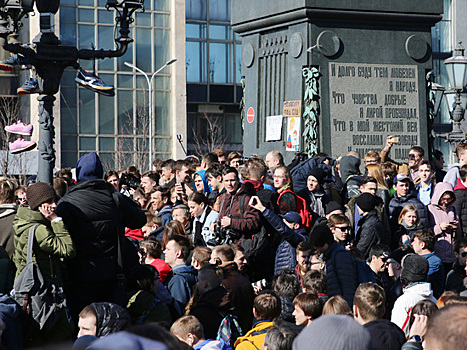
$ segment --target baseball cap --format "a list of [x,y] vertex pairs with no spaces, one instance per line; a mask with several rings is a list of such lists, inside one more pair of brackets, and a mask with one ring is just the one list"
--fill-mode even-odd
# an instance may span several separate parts
[[302,222],[302,220],[300,216],[297,212],[293,211],[291,211],[282,216],[282,218],[286,220],[287,222],[292,223],[297,223],[301,224]]
[[409,182],[411,181],[409,177],[405,174],[401,173],[399,174],[397,174],[394,178],[393,182],[395,185],[397,181],[409,181]]

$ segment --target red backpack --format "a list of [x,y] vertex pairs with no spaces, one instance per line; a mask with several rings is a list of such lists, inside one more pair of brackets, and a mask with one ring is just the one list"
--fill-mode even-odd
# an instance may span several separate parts
[[284,190],[279,196],[277,203],[280,208],[280,204],[281,198],[284,194],[288,193],[292,194],[295,198],[296,208],[295,206],[295,211],[301,216],[302,220],[302,225],[307,231],[311,228],[312,220],[312,215],[307,204],[305,199],[295,194],[293,191],[289,190]]

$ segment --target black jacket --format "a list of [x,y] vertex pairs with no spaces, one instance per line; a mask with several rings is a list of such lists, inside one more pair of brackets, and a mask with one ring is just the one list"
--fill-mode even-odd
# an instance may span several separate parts
[[341,295],[346,300],[350,307],[352,307],[354,295],[357,287],[357,277],[355,261],[351,253],[342,248],[335,240],[324,253],[324,257],[326,265],[325,270],[328,281],[328,296]]
[[454,203],[453,204],[455,207],[459,216],[461,223],[464,237],[466,237],[467,235],[467,189],[457,189],[454,191],[456,199]]
[[117,269],[117,239],[119,235],[123,242],[125,226],[134,229],[141,228],[146,222],[146,216],[139,206],[130,199],[110,189],[105,181],[96,179],[79,183],[69,190],[59,203],[56,210],[57,215],[61,217],[66,225],[75,244],[76,250],[76,258],[69,260],[68,265],[70,278],[76,281],[83,281],[87,282],[111,280],[116,279]]
[[364,324],[363,327],[370,333],[371,339],[371,349],[376,350],[400,350],[402,346],[406,341],[405,335],[403,331],[395,324],[388,320],[382,319],[378,319]]
[[460,265],[458,261],[459,260],[456,260],[453,265],[453,266],[452,270],[448,272],[446,279],[446,283],[445,290],[448,291],[453,291],[459,293],[465,290],[466,290],[466,288],[463,281],[466,276],[465,268],[461,266]]
[[376,244],[389,244],[389,242],[384,235],[384,229],[382,224],[378,217],[377,211],[373,210],[361,218],[358,223],[359,229],[356,235],[355,245],[364,256],[365,260],[369,257],[370,249]]

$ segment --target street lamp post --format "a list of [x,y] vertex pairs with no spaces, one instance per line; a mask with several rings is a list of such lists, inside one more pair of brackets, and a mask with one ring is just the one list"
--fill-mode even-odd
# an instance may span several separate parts
[[171,59],[165,63],[162,67],[157,70],[152,74],[151,78],[142,70],[136,66],[128,62],[123,63],[130,68],[134,69],[140,73],[146,78],[148,85],[148,95],[149,93],[148,101],[149,107],[148,105],[149,128],[149,167],[153,159],[153,119],[154,121],[153,112],[154,112],[152,103],[153,91],[152,93],[153,80],[155,76],[159,73],[166,67],[174,62],[178,59]]
[[[40,153],[38,164],[37,180],[52,184],[53,168],[55,163],[53,113],[54,95],[58,92],[63,71],[67,67],[79,68],[78,59],[84,59],[89,60],[119,57],[125,54],[129,44],[134,41],[129,36],[129,27],[134,20],[132,16],[136,10],[144,10],[143,4],[144,0],[107,0],[106,6],[107,10],[113,9],[117,12],[115,20],[119,30],[119,36],[115,40],[116,48],[111,50],[78,49],[74,46],[63,45],[55,34],[54,17],[59,8],[60,0],[0,0],[0,43],[5,50],[20,55],[36,69],[40,90],[38,99],[39,103],[39,136],[38,149]],[[21,20],[34,11],[34,2],[40,14],[40,33],[34,38],[30,44],[23,44],[17,41],[18,31],[22,24]]]

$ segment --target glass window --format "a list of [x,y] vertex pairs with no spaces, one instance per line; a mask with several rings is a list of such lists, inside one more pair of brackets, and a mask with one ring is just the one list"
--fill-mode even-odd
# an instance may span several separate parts
[[74,80],[76,76],[76,70],[65,70],[62,76],[61,82],[61,86],[69,86],[73,87],[77,85],[76,84]]
[[[171,86],[171,78],[168,76],[164,76],[158,75],[154,78],[155,82],[155,89],[160,90],[170,90]],[[166,69],[169,71],[170,68]]]
[[110,169],[115,169],[115,158],[114,153],[103,152],[99,152],[99,157],[103,165],[105,170]]
[[231,39],[232,30],[231,30],[230,26],[222,25],[209,25],[209,38],[212,39],[227,40]]
[[171,57],[169,57],[170,41],[170,34],[168,30],[162,29],[154,29],[154,43],[155,41],[154,49],[155,65],[156,69],[163,66]]
[[186,26],[186,37],[189,38],[194,38],[198,39],[206,38],[206,24],[187,23]]
[[60,112],[61,124],[61,132],[64,133],[77,134],[77,117],[76,119],[77,111],[77,107],[76,88],[68,88],[62,87],[60,96],[61,96],[60,106],[61,114]]
[[187,82],[207,82],[206,67],[206,42],[196,42],[186,40],[186,66]]
[[76,0],[61,0],[60,3],[61,7],[63,5],[68,5],[75,6],[76,4]]
[[115,134],[114,127],[114,98],[101,95],[100,94],[98,98],[99,104],[99,134]]
[[113,11],[102,10],[98,10],[98,23],[101,24],[114,24],[115,19],[115,15]]
[[[135,39],[138,44],[135,49],[136,49],[136,63],[135,65],[143,71],[147,72],[151,71],[151,28],[141,28],[137,27],[135,31],[136,31]],[[156,52],[158,47],[156,43]],[[163,45],[160,46],[163,47]]]
[[206,0],[186,0],[186,18],[189,19],[194,19],[201,20],[206,19]]
[[118,138],[118,151],[121,152],[133,152],[134,150],[134,139],[132,138],[126,138],[120,137],[122,138]]
[[79,138],[80,144],[79,150],[82,151],[95,151],[96,149],[96,138],[94,137],[81,137]]
[[78,5],[89,6],[94,6],[94,0],[78,0]]
[[242,48],[241,44],[236,44],[235,47],[235,71],[236,75],[235,80],[237,84],[241,84],[241,62]]
[[95,112],[96,114],[95,105],[95,95],[96,95],[93,91],[83,88],[79,88],[79,124],[79,132],[85,134],[96,134],[95,125]]
[[230,0],[213,0],[209,1],[209,18],[210,20],[219,21],[225,21],[230,22]]
[[62,168],[63,167],[75,167],[77,163],[78,158],[77,157],[77,153],[75,152],[67,152],[65,151],[61,153]]
[[144,13],[140,12],[136,12],[135,14],[136,26],[151,26],[151,13],[145,12]]
[[79,49],[85,48],[86,49],[90,49],[91,47],[91,43],[95,43],[94,30],[94,25],[80,24],[78,26],[79,45]]
[[231,54],[231,44],[219,43],[210,43],[209,64],[209,75],[211,83],[232,83]]
[[242,141],[242,137],[241,118],[239,114],[229,114],[225,115],[225,122],[224,129],[226,133],[226,142],[231,143],[241,143]]
[[171,132],[171,126],[169,121],[170,109],[170,93],[166,92],[156,92],[155,97],[154,106],[155,104],[155,116],[154,129],[156,135],[169,135]]
[[160,27],[169,28],[170,26],[170,16],[167,14],[165,14],[155,13],[154,24],[155,27]]
[[154,10],[157,11],[169,11],[170,7],[169,9],[170,5],[169,4],[170,2],[166,0],[154,0]]
[[156,138],[155,143],[156,157],[160,157],[163,159],[167,158],[168,154],[170,153],[171,145],[171,139],[169,138]]
[[70,22],[76,22],[76,11],[74,7],[60,7],[60,21],[63,22],[63,21]]
[[133,134],[133,95],[132,91],[119,90],[117,93],[118,113],[118,129],[117,134]]
[[115,149],[114,138],[99,138],[99,151],[115,151]]
[[[117,71],[128,71],[129,68],[125,65],[123,63],[127,61],[132,63],[133,61],[133,57],[132,59],[133,54],[132,52],[133,48],[137,45],[130,45],[128,48],[127,52],[122,56],[117,58]],[[136,44],[139,45],[139,44],[140,43]]]
[[68,136],[62,136],[61,141],[61,147],[63,150],[70,151],[77,151],[77,138],[76,136],[72,136],[66,135]]
[[60,23],[60,39],[64,45],[72,45],[72,46],[76,45],[76,25],[73,23],[69,23],[64,22]]
[[78,8],[78,18],[79,22],[85,22],[94,23],[94,10],[92,9],[86,9]]
[[133,76],[128,74],[118,74],[117,77],[117,84],[118,88],[128,88],[132,89],[133,87]]
[[[97,48],[110,49],[114,48],[114,28],[110,26],[98,26],[98,43]],[[99,69],[102,70],[114,70],[114,58],[107,58],[105,59],[101,59],[97,60]]]

